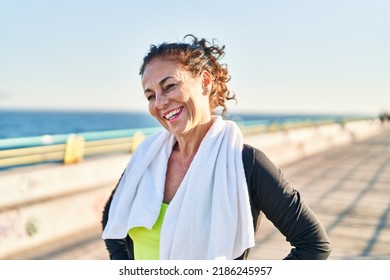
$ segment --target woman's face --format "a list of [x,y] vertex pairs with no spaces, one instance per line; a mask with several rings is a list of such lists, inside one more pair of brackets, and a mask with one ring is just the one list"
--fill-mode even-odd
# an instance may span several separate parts
[[178,64],[171,60],[155,59],[147,64],[142,79],[142,84],[145,96],[149,103],[149,111],[161,124],[165,128],[176,136],[184,135],[197,126],[203,124],[210,122],[211,118],[208,95],[208,89],[211,89],[211,78],[209,73],[205,71],[194,79],[188,71],[180,69]]

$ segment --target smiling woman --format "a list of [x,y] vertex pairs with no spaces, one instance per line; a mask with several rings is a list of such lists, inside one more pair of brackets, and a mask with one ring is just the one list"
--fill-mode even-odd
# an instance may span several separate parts
[[179,64],[180,68],[184,70],[194,78],[198,77],[204,71],[208,72],[211,75],[212,83],[208,89],[210,90],[209,94],[210,108],[212,112],[217,106],[221,106],[225,112],[227,108],[226,107],[225,100],[235,99],[235,96],[228,89],[226,84],[230,79],[230,78],[226,64],[220,64],[218,60],[223,59],[225,46],[219,47],[214,40],[211,45],[207,40],[203,39],[199,40],[191,34],[184,37],[193,39],[192,44],[180,43],[164,43],[158,46],[152,45],[149,52],[144,58],[144,60],[140,70],[140,75],[144,75],[146,68],[152,60],[158,58],[171,61]]
[[195,128],[199,125],[210,124],[211,114],[208,104],[209,100],[209,89],[212,85],[210,73],[205,70],[198,77],[194,77],[188,72],[177,67],[177,63],[170,60],[166,60],[162,58],[156,58],[148,64],[142,76],[142,82],[144,89],[145,95],[149,101],[149,112],[170,132],[183,137],[192,137],[200,132]]
[[103,234],[111,259],[243,259],[247,257],[250,248],[255,245],[255,237],[260,213],[264,213],[286,237],[293,247],[285,259],[326,259],[330,252],[330,243],[323,227],[314,214],[301,198],[299,193],[283,176],[280,170],[260,151],[244,143],[242,133],[237,125],[214,114],[214,110],[219,107],[226,111],[226,100],[234,99],[226,85],[229,80],[227,67],[219,63],[225,49],[205,40],[190,36],[194,40],[190,43],[179,43],[152,45],[142,64],[140,73],[145,96],[149,103],[149,113],[166,129],[145,139],[136,150],[106,206],[103,215]]

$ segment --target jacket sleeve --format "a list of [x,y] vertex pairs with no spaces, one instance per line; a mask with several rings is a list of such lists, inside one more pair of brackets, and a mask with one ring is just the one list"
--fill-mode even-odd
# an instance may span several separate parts
[[[133,247],[133,243],[130,237],[127,234],[127,237],[122,239],[105,239],[104,241],[107,249],[109,253],[110,260],[134,260]],[[111,204],[112,199],[114,195],[115,191],[119,184],[119,180],[117,185],[111,194],[105,206],[103,211],[102,224],[102,229],[104,230],[108,220],[109,209]]]
[[255,159],[250,181],[253,199],[253,202],[258,210],[263,212],[266,216],[286,238],[286,240],[294,247],[284,259],[327,259],[331,251],[331,247],[330,242],[324,228],[314,213],[303,200],[300,194],[286,179],[280,169],[275,166],[267,157],[264,153],[255,148]]

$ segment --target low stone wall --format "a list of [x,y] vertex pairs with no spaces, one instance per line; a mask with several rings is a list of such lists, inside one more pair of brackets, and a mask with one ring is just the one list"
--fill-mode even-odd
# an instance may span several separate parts
[[0,232],[0,258],[6,259],[8,255],[61,238],[65,238],[70,235],[100,224],[103,207],[116,184],[131,155],[126,155],[95,159],[72,165],[42,165],[29,168],[23,168],[7,172],[0,173]]
[[[61,238],[65,238],[70,235],[92,227],[100,226],[102,209],[130,158],[129,154],[123,155],[92,159],[73,165],[41,165],[4,172],[0,172],[0,237],[0,258],[6,259],[8,255]],[[245,137],[245,142],[262,150],[273,161],[278,165],[288,164],[300,159],[339,145],[343,145],[379,134],[383,128],[379,121],[361,121],[343,124],[330,124],[321,126],[282,131]]]
[[245,142],[263,151],[276,165],[280,166],[291,163],[298,160],[324,151],[330,148],[348,144],[352,142],[365,139],[381,133],[385,127],[379,120],[358,121],[341,124],[336,123],[323,125],[315,127],[309,127],[291,130],[279,131],[271,133],[249,136],[245,138]]

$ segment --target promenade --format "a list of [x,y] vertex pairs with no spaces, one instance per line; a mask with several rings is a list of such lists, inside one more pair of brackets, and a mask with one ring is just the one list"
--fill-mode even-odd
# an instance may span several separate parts
[[[324,225],[332,243],[333,249],[330,259],[390,259],[390,130],[371,138],[328,150],[320,154],[280,167],[287,177],[301,193],[304,199],[316,213]],[[8,259],[68,259],[72,260],[85,259],[109,259],[103,242],[100,238],[100,224],[89,230],[56,242],[12,256]],[[282,236],[267,219],[263,217],[256,239],[256,247],[251,250],[250,259],[282,259],[289,251],[289,245]]]

